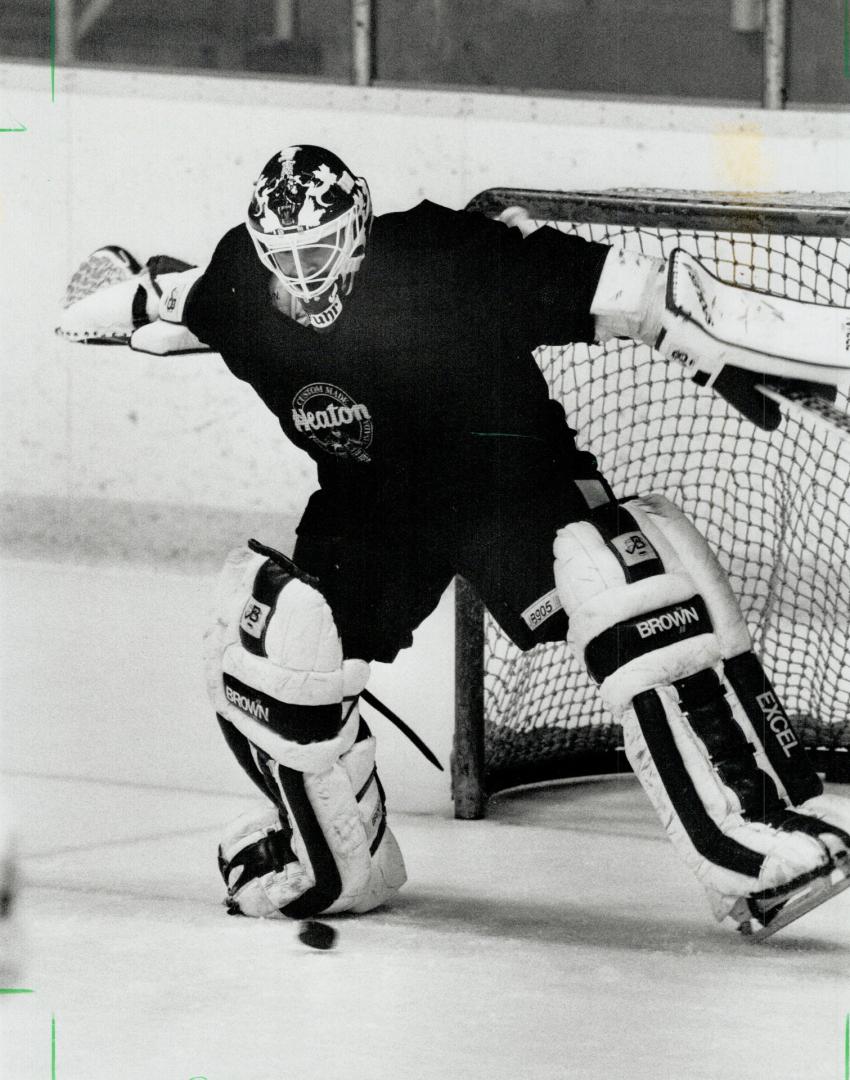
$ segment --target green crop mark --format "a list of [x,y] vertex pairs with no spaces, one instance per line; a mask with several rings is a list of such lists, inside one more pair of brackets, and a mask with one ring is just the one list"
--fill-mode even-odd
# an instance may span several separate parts
[[844,1080],[850,1080],[850,1014],[847,1014],[845,1018],[844,1047]]

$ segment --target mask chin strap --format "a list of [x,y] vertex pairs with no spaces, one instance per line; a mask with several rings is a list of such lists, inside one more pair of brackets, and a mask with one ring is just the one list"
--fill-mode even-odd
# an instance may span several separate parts
[[340,274],[330,288],[313,300],[301,300],[300,302],[313,327],[320,330],[328,329],[336,320],[342,312],[342,300],[352,292],[355,274],[363,258],[364,251],[355,261],[351,260],[354,265],[349,265],[346,271]]
[[337,281],[329,289],[314,300],[309,301],[301,300],[301,305],[308,317],[312,327],[318,330],[326,330],[333,324],[342,312],[342,303],[339,293],[339,282]]

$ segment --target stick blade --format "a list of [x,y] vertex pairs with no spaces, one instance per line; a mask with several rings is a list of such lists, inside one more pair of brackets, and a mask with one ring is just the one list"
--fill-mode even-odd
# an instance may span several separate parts
[[850,415],[827,398],[811,391],[784,386],[780,387],[772,384],[759,384],[757,389],[791,413],[831,433],[844,441],[850,442]]

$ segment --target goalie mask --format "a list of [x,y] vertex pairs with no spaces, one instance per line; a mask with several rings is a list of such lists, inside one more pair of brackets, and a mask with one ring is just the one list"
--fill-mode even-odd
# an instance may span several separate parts
[[286,291],[298,299],[316,329],[327,329],[341,314],[343,298],[351,291],[354,276],[362,261],[371,220],[371,200],[365,179],[355,177],[337,156],[319,146],[302,145],[284,148],[268,162],[255,183],[246,223],[260,259],[280,282]]

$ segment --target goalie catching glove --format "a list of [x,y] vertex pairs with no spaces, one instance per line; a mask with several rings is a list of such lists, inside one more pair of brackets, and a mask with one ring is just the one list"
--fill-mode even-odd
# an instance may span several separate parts
[[92,344],[127,344],[135,350],[159,355],[203,351],[207,348],[182,322],[184,308],[191,288],[204,271],[172,256],[152,256],[143,268],[128,251],[118,246],[107,246],[96,251],[81,264],[69,283],[56,333],[67,340]]
[[629,337],[655,347],[666,357],[682,364],[697,385],[710,387],[754,423],[767,431],[777,428],[781,418],[777,402],[800,401],[807,395],[827,404],[835,401],[837,389],[850,384],[850,309],[789,299],[722,282],[682,248],[674,250],[669,261],[614,247],[605,262],[591,308],[600,342],[613,337]]

